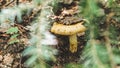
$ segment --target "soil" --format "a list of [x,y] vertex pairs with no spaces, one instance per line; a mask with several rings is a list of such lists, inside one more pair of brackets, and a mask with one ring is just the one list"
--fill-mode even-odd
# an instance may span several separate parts
[[[6,30],[0,28],[0,68],[25,68],[25,67],[24,63],[26,59],[27,58],[22,56],[22,52],[24,51],[27,46],[28,48],[27,43],[28,45],[28,40],[30,37],[29,30],[24,29],[23,27],[27,26],[25,25],[30,25],[29,21],[31,21],[32,19],[30,20],[29,17],[23,16],[23,18],[25,18],[24,24],[21,24],[17,23],[13,26],[17,26],[19,29],[20,30],[19,33],[18,39],[22,40],[19,43],[9,44],[8,43],[9,40],[11,35],[10,34],[6,34]],[[57,62],[53,64],[53,65],[54,68],[63,68],[60,66],[65,66],[63,65],[71,62],[76,63],[79,61],[80,61],[82,50],[83,50],[86,43],[85,37],[84,33],[82,36],[78,36],[77,39],[79,41],[78,43],[78,47],[77,52],[73,53],[70,52],[69,47],[69,40],[68,36],[57,35],[53,34],[57,37],[58,43],[59,44],[54,47],[58,50],[58,55],[56,56],[57,60]],[[75,0],[75,2],[73,2],[69,5],[70,4],[65,4],[63,3],[61,4],[62,8],[60,8],[56,13],[55,12],[56,16],[54,16],[55,21],[58,21],[56,22],[61,23],[65,25],[69,25],[77,23],[82,21],[82,16],[81,19],[78,15],[77,17],[78,12],[79,14],[78,9],[78,5],[77,1],[79,0]],[[120,28],[119,24],[113,23],[111,23],[119,29]],[[4,2],[0,2],[4,4],[3,5],[7,2],[5,1],[6,2],[2,1]],[[100,27],[101,25],[103,26],[104,24],[100,24]],[[105,26],[103,27],[100,28],[103,28],[107,26]],[[56,67],[54,67],[54,66],[58,66]],[[27,0],[23,0],[25,1]],[[3,8],[2,6],[1,8]]]
[[[23,58],[22,53],[27,46],[28,39],[30,38],[29,32],[30,31],[23,28],[31,23],[28,23],[33,19],[31,18],[30,18],[25,15],[21,18],[23,18],[23,24],[15,22],[17,23],[14,26],[18,27],[19,31],[18,33],[19,35],[17,38],[22,41],[20,41],[18,44],[17,42],[13,44],[8,44],[9,40],[10,40],[11,34],[7,34],[6,32],[7,30],[1,28],[0,31],[0,68],[25,68],[24,63],[26,59],[26,57],[24,57]],[[69,49],[69,41],[68,36],[66,36],[56,35],[57,38],[59,42],[58,45],[54,46],[59,50],[58,52],[59,54],[55,57],[57,58],[57,62],[53,64],[53,66],[57,66],[59,67],[65,64],[71,62],[75,62],[76,64],[79,60],[81,52],[85,44],[84,37],[84,35],[80,37],[79,36],[77,40],[81,42],[78,42],[78,49],[76,53],[71,53]],[[72,2],[72,3],[69,7],[65,7],[63,6],[60,10],[56,11],[60,13],[58,14],[57,12],[56,15],[57,18],[55,18],[56,21],[60,21],[57,23],[63,22],[62,24],[68,25],[73,24],[74,24],[81,21],[83,19],[81,19],[75,15],[79,12],[73,12],[77,10],[78,10],[78,6],[77,6],[76,2]],[[8,7],[8,5],[13,6],[17,2],[11,2],[3,0],[2,2],[1,0],[1,5],[2,5],[1,9],[5,7],[2,6]],[[61,12],[62,8],[64,8],[63,12],[62,10]],[[25,2],[25,0],[24,1],[20,0],[23,2]],[[66,6],[68,6],[67,3]]]

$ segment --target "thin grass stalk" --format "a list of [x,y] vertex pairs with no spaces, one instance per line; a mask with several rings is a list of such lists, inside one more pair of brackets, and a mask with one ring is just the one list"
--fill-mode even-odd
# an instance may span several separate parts
[[90,30],[90,40],[91,48],[93,55],[94,58],[93,58],[95,62],[98,66],[100,68],[105,68],[105,67],[101,61],[100,60],[97,54],[96,45],[97,44],[94,38],[94,30],[93,32],[94,28],[95,27],[91,27]]

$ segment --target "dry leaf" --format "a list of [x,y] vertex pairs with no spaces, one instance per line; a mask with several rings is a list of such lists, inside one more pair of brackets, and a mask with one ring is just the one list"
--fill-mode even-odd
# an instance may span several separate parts
[[4,55],[6,56],[2,56],[4,57],[3,62],[5,64],[11,64],[13,61],[13,56],[9,54]]

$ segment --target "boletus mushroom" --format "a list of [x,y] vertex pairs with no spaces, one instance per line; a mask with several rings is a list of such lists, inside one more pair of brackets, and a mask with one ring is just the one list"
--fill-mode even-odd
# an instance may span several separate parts
[[51,32],[55,34],[64,35],[68,35],[69,36],[69,40],[70,44],[69,50],[73,53],[77,51],[77,33],[80,33],[85,32],[86,28],[84,25],[81,24],[84,22],[80,22],[75,24],[70,25],[66,25],[58,23],[54,22],[56,23],[53,23],[53,26],[51,28]]

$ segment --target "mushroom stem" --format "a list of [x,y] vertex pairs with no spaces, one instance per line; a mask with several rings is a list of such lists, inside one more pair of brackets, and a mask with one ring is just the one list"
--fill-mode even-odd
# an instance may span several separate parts
[[74,35],[70,35],[69,38],[70,45],[69,50],[73,53],[77,51],[77,38],[76,34],[72,34]]

